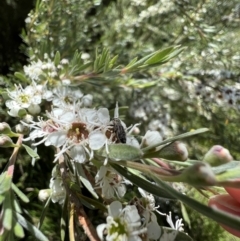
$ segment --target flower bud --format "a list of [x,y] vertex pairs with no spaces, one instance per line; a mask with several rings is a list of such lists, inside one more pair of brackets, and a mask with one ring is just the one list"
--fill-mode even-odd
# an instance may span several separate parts
[[3,135],[1,136],[0,137],[0,147],[5,148],[18,146],[16,145],[15,145],[10,137]]
[[215,145],[206,153],[203,159],[203,161],[208,163],[212,166],[218,166],[224,164],[233,160],[233,158],[227,149],[219,145]]
[[39,200],[43,202],[47,200],[51,194],[51,189],[42,189],[44,190],[40,190],[38,194],[38,196]]
[[157,144],[161,142],[162,141],[162,137],[160,133],[157,131],[152,131],[148,130],[142,140],[141,146],[143,147],[152,146]]
[[89,94],[88,94],[84,96],[83,95],[82,101],[84,106],[86,107],[90,107],[92,104],[93,96]]
[[0,133],[2,134],[6,134],[6,135],[11,133],[11,127],[7,124],[9,123],[3,122],[1,123],[0,124]]
[[182,161],[186,161],[188,158],[188,151],[185,144],[180,142],[176,141],[164,147],[160,150],[158,152],[158,157],[170,160]]
[[198,162],[184,170],[181,175],[187,183],[190,183],[191,185],[198,186],[208,186],[215,185],[216,183],[216,179],[214,174],[209,164],[201,162]]
[[15,126],[15,129],[17,133],[26,134],[30,133],[29,132],[29,127],[26,126],[21,124],[19,124]]
[[41,112],[41,107],[39,105],[35,104],[31,104],[28,108],[29,113],[33,115],[37,115],[38,114]]

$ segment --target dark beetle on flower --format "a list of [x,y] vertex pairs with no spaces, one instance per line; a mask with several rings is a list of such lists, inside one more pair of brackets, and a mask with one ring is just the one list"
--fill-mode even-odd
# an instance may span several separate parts
[[112,123],[113,128],[113,132],[114,132],[117,139],[117,142],[124,143],[126,143],[126,133],[121,123],[121,120],[118,118],[113,118]]

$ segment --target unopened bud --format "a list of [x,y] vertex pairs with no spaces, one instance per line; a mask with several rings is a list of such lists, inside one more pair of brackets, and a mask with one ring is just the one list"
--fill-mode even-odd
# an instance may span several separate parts
[[158,155],[159,158],[162,158],[170,160],[182,161],[186,161],[188,158],[188,151],[185,144],[180,142],[176,141],[164,147],[160,150],[159,150],[157,155]]
[[40,190],[38,194],[38,197],[40,201],[44,202],[45,201],[50,197],[51,193],[51,189],[42,189],[44,190]]
[[215,145],[206,153],[203,159],[203,161],[208,163],[212,166],[218,166],[224,164],[233,160],[233,158],[227,149],[219,145]]
[[82,101],[84,106],[86,107],[90,107],[92,104],[93,96],[90,94],[86,94],[88,95],[83,96]]
[[1,136],[0,137],[0,147],[5,148],[11,147],[15,147],[18,145],[15,145],[10,137],[3,135]]
[[16,125],[15,129],[17,133],[26,134],[28,134],[29,130],[30,129],[26,126],[22,124],[17,124],[19,125]]
[[216,179],[214,174],[209,164],[201,162],[198,162],[184,170],[181,175],[183,175],[185,181],[190,184],[196,186],[204,186],[215,185],[216,183]]
[[3,122],[1,123],[0,124],[0,133],[2,134],[6,134],[6,135],[11,133],[11,127],[7,124],[9,123]]
[[41,111],[41,107],[40,106],[35,104],[31,104],[28,108],[29,113],[33,115],[36,115],[40,113]]
[[152,131],[148,130],[142,140],[141,146],[143,147],[152,146],[157,144],[161,142],[162,141],[162,137],[160,133],[157,131]]

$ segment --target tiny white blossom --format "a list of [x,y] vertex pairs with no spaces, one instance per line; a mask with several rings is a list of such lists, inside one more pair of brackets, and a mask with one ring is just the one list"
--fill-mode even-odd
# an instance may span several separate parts
[[41,74],[43,74],[42,68],[43,64],[44,63],[40,60],[36,61],[38,62],[33,61],[30,65],[26,66],[24,66],[24,71],[26,75],[30,77],[30,79],[38,81]]
[[102,224],[97,227],[97,231],[100,238],[103,240],[103,236],[102,231],[105,229],[107,232],[106,240],[109,241],[140,241],[142,240],[140,236],[140,235],[145,233],[147,232],[147,228],[143,227],[142,229],[141,224],[141,219],[135,206],[131,205],[129,205],[124,208],[122,208],[122,204],[118,201],[114,201],[109,205],[108,210],[109,215],[107,218],[107,222],[106,224]]
[[102,189],[102,194],[104,198],[109,199],[113,198],[114,197],[114,193],[116,193],[119,198],[121,198],[125,195],[126,191],[126,187],[122,178],[122,177],[117,174],[112,172],[105,166],[101,166],[95,178],[96,186]]
[[62,181],[60,177],[52,177],[50,181],[50,185],[49,186],[52,191],[51,196],[51,198],[52,202],[56,203],[57,201],[59,204],[63,204],[63,203],[65,199],[66,193],[66,191],[63,186]]

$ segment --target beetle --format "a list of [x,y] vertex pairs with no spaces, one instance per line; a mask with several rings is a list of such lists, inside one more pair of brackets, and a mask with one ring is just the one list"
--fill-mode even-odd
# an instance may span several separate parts
[[113,132],[114,132],[118,142],[122,143],[126,143],[126,133],[123,126],[122,127],[121,120],[118,118],[113,118],[112,123],[113,128]]

